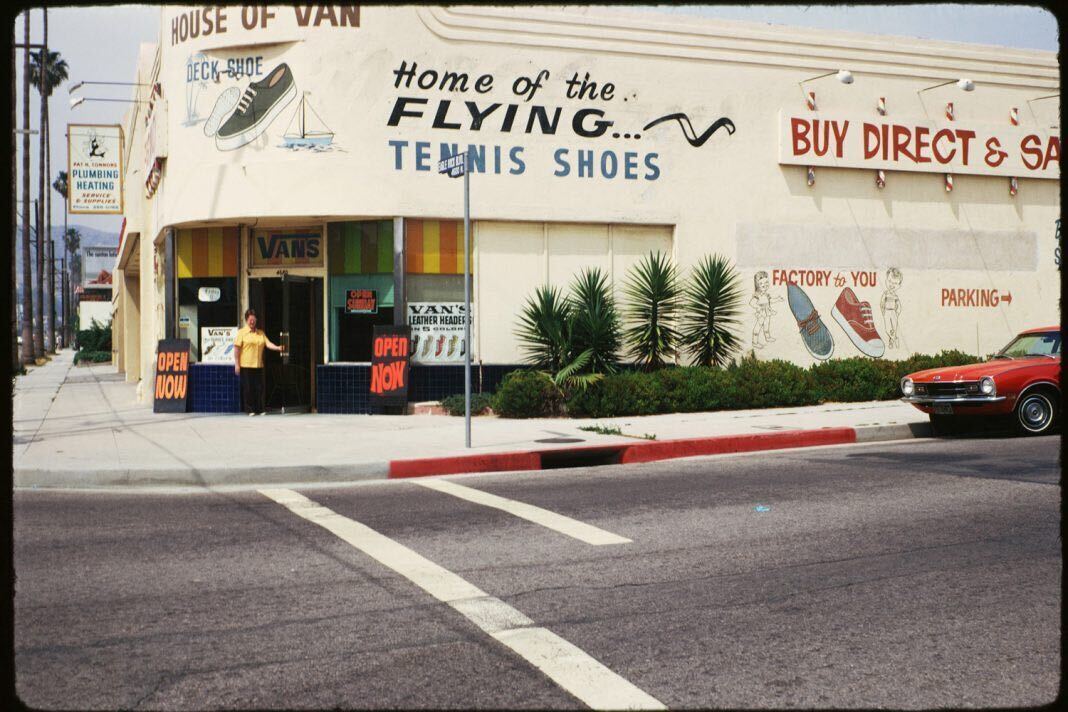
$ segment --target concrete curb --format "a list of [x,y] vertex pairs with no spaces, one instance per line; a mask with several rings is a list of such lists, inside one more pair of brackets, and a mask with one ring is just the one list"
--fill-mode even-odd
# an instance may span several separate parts
[[155,468],[143,467],[128,468],[62,470],[43,468],[16,468],[14,472],[14,486],[20,488],[35,487],[72,489],[110,487],[208,487],[218,485],[250,485],[295,483],[348,482],[381,479],[388,477],[389,463],[384,461],[327,466],[322,465],[292,466],[241,467],[229,468],[220,467],[204,468],[182,467]]
[[670,440],[597,446],[470,455],[390,461],[389,478],[399,478],[483,472],[540,470],[571,466],[639,463],[688,457],[881,441],[927,437],[931,436],[930,426],[926,422],[896,425],[831,428]]
[[793,430],[762,433],[539,450],[331,465],[197,468],[193,467],[82,469],[15,468],[13,485],[18,488],[81,489],[116,487],[200,487],[246,485],[336,483],[470,473],[524,471],[610,464],[632,464],[688,457],[932,437],[928,422],[895,425]]

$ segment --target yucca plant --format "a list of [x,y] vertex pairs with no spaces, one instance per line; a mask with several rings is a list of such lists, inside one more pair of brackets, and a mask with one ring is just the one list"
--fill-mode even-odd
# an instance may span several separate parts
[[571,362],[570,315],[570,303],[562,294],[559,289],[546,285],[538,288],[533,296],[527,300],[519,315],[519,326],[516,332],[521,348],[526,354],[527,362],[539,369],[555,374]]
[[582,358],[589,352],[588,360],[581,371],[604,374],[614,373],[621,343],[621,331],[618,312],[615,307],[611,287],[606,276],[599,268],[586,268],[574,279],[568,299],[570,310],[571,359],[576,360]]
[[627,303],[624,309],[625,328],[623,335],[628,348],[628,355],[647,370],[657,369],[673,358],[676,352],[679,338],[676,323],[679,289],[676,269],[668,256],[661,252],[648,254],[629,271],[624,287]]
[[691,352],[693,365],[724,367],[740,349],[740,343],[735,331],[739,323],[739,316],[742,299],[739,275],[724,256],[714,255],[705,257],[694,267],[684,291],[681,341]]

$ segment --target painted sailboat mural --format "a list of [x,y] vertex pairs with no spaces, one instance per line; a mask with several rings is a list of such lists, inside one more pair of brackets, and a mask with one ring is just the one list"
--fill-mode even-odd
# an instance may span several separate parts
[[310,148],[322,150],[330,147],[333,141],[334,134],[314,110],[307,100],[309,92],[304,91],[289,126],[283,136],[283,146],[287,148]]

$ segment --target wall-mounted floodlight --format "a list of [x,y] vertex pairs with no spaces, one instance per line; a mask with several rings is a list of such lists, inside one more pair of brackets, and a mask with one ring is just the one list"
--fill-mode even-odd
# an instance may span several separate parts
[[834,75],[840,83],[847,85],[852,84],[854,80],[852,73],[846,69],[841,69],[814,76],[798,82],[809,110],[815,110],[816,106],[815,101],[815,93],[811,92],[805,93],[803,84]]
[[144,83],[130,82],[97,81],[96,81],[80,81],[70,86],[67,93],[72,93],[87,84],[98,85],[129,86],[150,86]]
[[139,103],[144,104],[149,102],[139,100],[125,99],[100,98],[90,97],[77,97],[70,99],[70,108],[72,109],[87,101],[89,101],[123,103]]
[[958,89],[969,93],[975,89],[975,84],[973,80],[966,78],[962,78],[960,79],[946,81],[917,91],[918,94],[934,89],[952,84],[956,85]]

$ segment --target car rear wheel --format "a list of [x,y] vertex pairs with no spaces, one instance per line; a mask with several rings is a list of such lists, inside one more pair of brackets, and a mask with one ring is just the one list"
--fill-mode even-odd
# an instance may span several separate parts
[[1026,392],[1018,401],[1015,412],[1015,423],[1019,432],[1026,435],[1039,435],[1050,431],[1055,423],[1057,415],[1057,407],[1055,399],[1050,393],[1044,390]]

